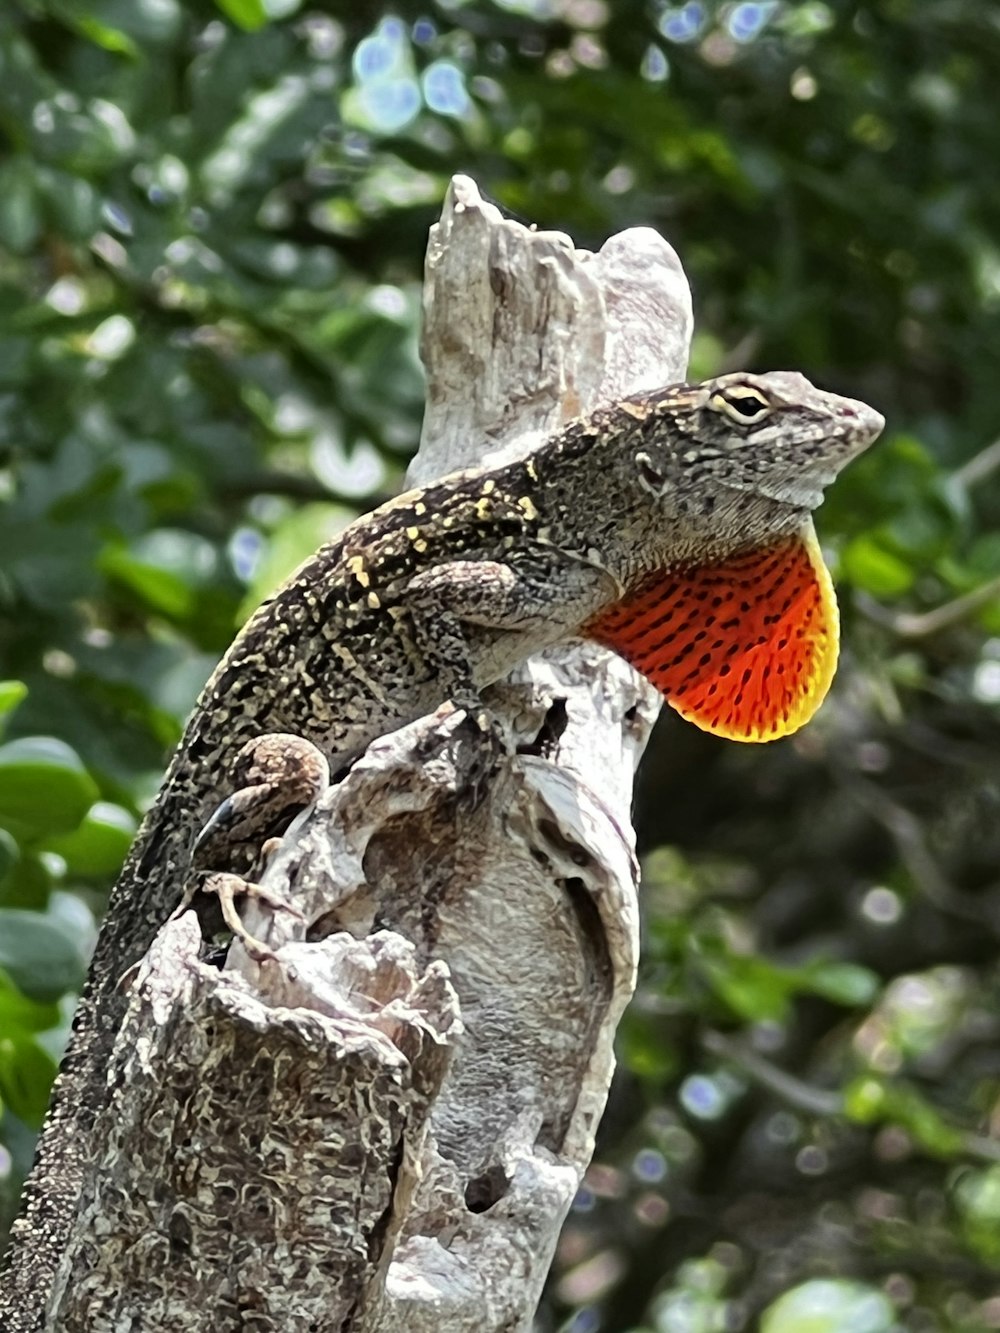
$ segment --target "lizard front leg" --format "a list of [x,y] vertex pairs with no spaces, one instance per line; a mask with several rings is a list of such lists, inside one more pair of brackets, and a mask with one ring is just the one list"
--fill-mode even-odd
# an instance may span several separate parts
[[509,629],[516,614],[516,575],[509,565],[491,561],[455,561],[434,566],[412,577],[406,588],[406,605],[418,649],[437,679],[442,696],[477,720],[484,711],[472,668],[474,653],[469,631],[472,626],[482,629]]
[[617,581],[608,572],[546,547],[528,549],[510,560],[456,560],[435,565],[409,578],[402,599],[410,616],[415,639],[428,664],[438,673],[444,695],[461,707],[480,706],[471,663],[481,656],[482,634],[519,639],[524,647],[512,656],[515,660],[570,635],[588,615],[619,591]]
[[405,607],[411,635],[425,665],[433,672],[442,695],[463,711],[479,737],[486,739],[493,759],[488,771],[508,749],[501,727],[483,703],[478,689],[503,675],[515,662],[569,635],[582,618],[614,592],[616,582],[600,570],[544,546],[520,550],[509,560],[455,560],[435,565],[411,577],[400,600]]

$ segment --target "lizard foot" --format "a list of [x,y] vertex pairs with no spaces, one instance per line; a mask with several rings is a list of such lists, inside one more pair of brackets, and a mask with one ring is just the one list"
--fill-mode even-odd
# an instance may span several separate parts
[[285,911],[301,921],[305,919],[303,913],[282,898],[258,884],[228,872],[217,872],[207,876],[199,886],[197,892],[217,897],[223,920],[235,938],[239,939],[250,956],[259,962],[275,958],[275,950],[252,935],[243,924],[236,906],[236,898],[252,898],[276,911]]

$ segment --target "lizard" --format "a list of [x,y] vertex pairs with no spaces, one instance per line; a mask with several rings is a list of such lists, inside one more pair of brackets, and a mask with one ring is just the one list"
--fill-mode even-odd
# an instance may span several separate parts
[[0,1327],[7,1333],[33,1333],[44,1324],[43,1303],[72,1218],[91,1128],[109,1096],[104,1075],[125,1004],[116,982],[140,959],[181,895],[196,838],[218,804],[220,781],[245,743],[267,732],[292,732],[321,749],[335,775],[376,738],[449,702],[476,719],[484,716],[479,692],[535,652],[577,636],[617,651],[648,677],[680,714],[712,733],[744,741],[766,741],[792,733],[812,716],[830,686],[838,653],[837,603],[811,520],[827,484],[881,433],[883,418],[866,404],[817,389],[799,373],[733,374],[630,396],[573,421],[524,456],[495,467],[460,471],[387,502],[319,549],[252,616],[205,686],[154,804],[142,824],[111,898],[36,1156],[0,1289]]

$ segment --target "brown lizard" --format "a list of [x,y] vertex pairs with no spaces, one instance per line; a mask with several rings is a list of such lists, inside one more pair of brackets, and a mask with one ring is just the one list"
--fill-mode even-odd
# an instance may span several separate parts
[[647,675],[682,714],[711,732],[743,740],[766,740],[790,733],[807,721],[825,696],[837,661],[837,607],[810,518],[839,470],[878,436],[884,421],[867,405],[817,390],[799,374],[734,375],[631,397],[574,422],[524,458],[493,469],[460,472],[404,495],[360,519],[305,563],[253,616],[208,682],[113,893],[25,1197],[0,1298],[0,1328],[26,1333],[42,1327],[44,1300],[70,1224],[93,1121],[106,1101],[105,1070],[124,1007],[117,979],[143,955],[180,896],[197,834],[219,801],[220,785],[242,745],[264,732],[291,732],[317,745],[335,773],[376,738],[448,701],[481,717],[480,691],[530,655],[554,643],[584,635],[618,651]]

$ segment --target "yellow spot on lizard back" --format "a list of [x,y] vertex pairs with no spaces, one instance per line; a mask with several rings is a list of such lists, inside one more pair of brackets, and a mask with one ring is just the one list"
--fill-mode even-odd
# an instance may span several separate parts
[[365,567],[365,560],[363,556],[359,554],[349,558],[347,562],[348,569],[354,576],[362,588],[368,588],[370,585],[370,579]]
[[517,502],[518,507],[522,510],[528,520],[533,520],[538,518],[538,512],[530,497],[525,496],[520,498]]

